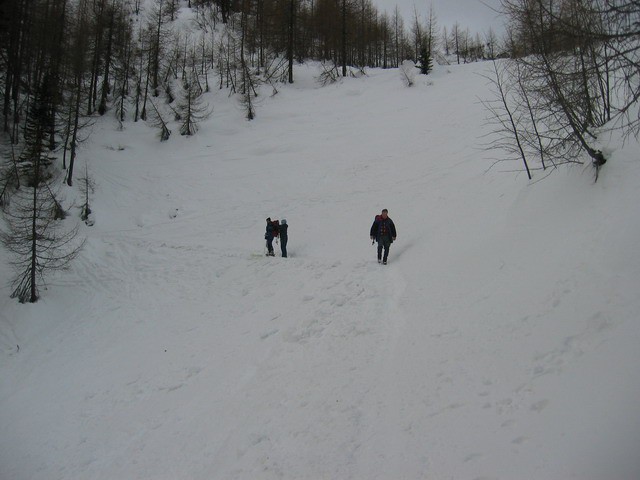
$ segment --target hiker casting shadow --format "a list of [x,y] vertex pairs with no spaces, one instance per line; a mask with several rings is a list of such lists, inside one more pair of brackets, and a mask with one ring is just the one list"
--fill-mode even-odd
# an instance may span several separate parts
[[[378,263],[387,264],[390,246],[392,242],[396,240],[396,229],[394,223],[388,215],[388,209],[383,209],[380,215],[376,216],[370,230],[370,238],[378,243],[377,254]],[[384,250],[384,257],[382,255]]]

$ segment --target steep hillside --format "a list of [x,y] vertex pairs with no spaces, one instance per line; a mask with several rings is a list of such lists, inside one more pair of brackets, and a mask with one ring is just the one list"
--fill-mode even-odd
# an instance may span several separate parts
[[[485,114],[478,98],[487,98],[486,64],[441,68],[412,88],[404,88],[396,71],[369,71],[367,77],[318,88],[314,66],[299,67],[295,82],[271,98],[265,89],[255,122],[245,121],[236,101],[223,92],[207,94],[215,112],[194,138],[174,136],[161,144],[144,124],[128,124],[123,132],[108,117],[98,123],[82,154],[96,183],[94,227],[83,227],[87,245],[70,270],[52,277],[40,303],[22,306],[9,299],[7,268],[0,275],[0,478],[16,480],[91,479],[464,479],[637,478],[640,473],[640,357],[638,219],[640,167],[637,144],[602,140],[610,159],[596,184],[589,168],[562,169],[535,185],[504,163],[489,170],[498,152],[482,150]],[[368,233],[372,220],[385,207],[399,230],[387,266],[378,266]],[[289,259],[264,257],[264,223],[267,216],[289,220]]]

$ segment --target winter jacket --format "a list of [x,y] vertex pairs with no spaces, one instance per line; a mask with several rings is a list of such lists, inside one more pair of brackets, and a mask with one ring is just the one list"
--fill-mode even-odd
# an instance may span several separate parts
[[370,236],[375,238],[377,242],[387,239],[390,244],[396,236],[396,229],[394,224],[390,217],[383,219],[380,217],[375,220],[372,225],[370,231]]
[[279,230],[279,234],[281,241],[286,241],[288,235],[287,232],[288,228],[288,224],[284,223],[286,224],[280,224]]
[[268,222],[266,227],[265,238],[267,240],[273,240],[275,236],[275,229],[272,223]]

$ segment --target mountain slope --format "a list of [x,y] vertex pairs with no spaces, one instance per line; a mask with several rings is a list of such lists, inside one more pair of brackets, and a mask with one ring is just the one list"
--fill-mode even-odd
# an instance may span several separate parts
[[[278,96],[262,96],[256,121],[247,122],[227,92],[210,93],[215,113],[194,138],[173,137],[162,145],[144,125],[129,125],[121,133],[108,118],[98,124],[83,154],[96,181],[94,228],[84,228],[87,246],[69,271],[58,274],[37,305],[20,306],[7,299],[8,288],[2,289],[0,395],[0,449],[0,479],[125,478],[156,479],[445,478],[638,478],[640,435],[639,299],[640,261],[635,253],[640,236],[637,144],[620,149],[617,139],[602,144],[612,155],[595,185],[589,168],[564,169],[533,185],[520,175],[489,168],[498,153],[479,149],[486,128],[479,98],[487,98],[486,64],[441,68],[412,88],[403,88],[396,71],[369,71],[369,76],[318,89],[311,66],[298,67],[295,85],[281,87]],[[380,209],[387,208],[399,231],[387,267],[378,266],[367,232]],[[290,258],[265,258],[262,238],[266,216],[288,219]]]

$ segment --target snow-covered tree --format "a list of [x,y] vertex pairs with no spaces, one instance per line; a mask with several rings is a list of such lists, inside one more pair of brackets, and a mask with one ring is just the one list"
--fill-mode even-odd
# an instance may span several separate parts
[[406,86],[410,87],[414,85],[417,72],[416,64],[411,60],[405,60],[401,65],[399,69],[401,79]]

